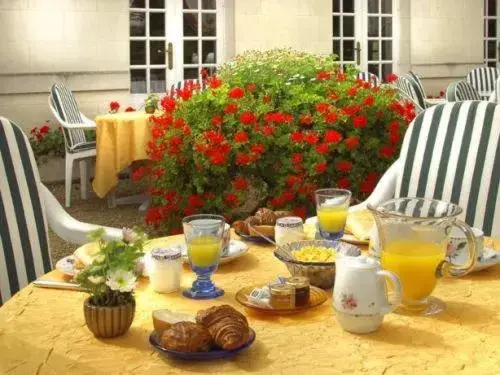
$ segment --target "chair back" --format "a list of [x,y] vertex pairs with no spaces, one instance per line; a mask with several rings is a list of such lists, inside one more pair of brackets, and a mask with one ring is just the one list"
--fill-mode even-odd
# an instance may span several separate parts
[[457,101],[456,94],[456,90],[457,82],[453,82],[449,84],[446,90],[445,97],[446,101],[449,102],[455,102]]
[[461,102],[447,103],[431,107],[418,115],[413,121],[405,135],[400,155],[401,168],[397,180],[395,197],[419,197],[432,198],[455,203],[464,208],[460,218],[470,225],[482,229],[487,236],[500,236],[500,105],[483,101],[465,101]]
[[395,81],[395,85],[398,89],[399,93],[406,99],[412,101],[415,106],[416,113],[422,112],[424,108],[419,102],[418,97],[415,90],[413,85],[409,79],[405,76],[401,76]]
[[0,182],[0,304],[4,302],[26,285],[52,269],[47,232],[47,221],[45,216],[44,205],[39,190],[41,184],[38,170],[30,144],[28,139],[21,129],[6,118],[0,117]]
[[478,93],[488,96],[492,93],[495,87],[496,80],[500,77],[500,70],[496,68],[492,67],[479,67],[471,70],[467,75],[466,80],[476,89]]
[[421,107],[425,109],[426,107],[425,101],[426,97],[426,95],[424,91],[423,86],[421,82],[420,77],[411,71],[410,72],[409,72],[405,76],[409,81],[412,85],[413,89],[414,89],[417,101]]
[[380,85],[380,81],[377,75],[374,74],[370,72],[359,72],[357,76],[358,79],[362,81],[369,82],[372,86],[373,87],[377,87]]
[[[56,112],[58,116],[62,121],[71,124],[83,124],[84,122],[78,106],[73,94],[63,83],[57,83],[52,86],[49,100],[52,107],[51,109]],[[84,130],[82,129],[71,129],[64,126],[63,122],[62,124],[65,135],[66,148],[69,150],[73,150],[78,145],[87,142]]]
[[472,85],[465,81],[458,81],[460,82],[456,82],[455,89],[455,101],[477,100],[481,100],[482,99],[478,92],[477,91]]

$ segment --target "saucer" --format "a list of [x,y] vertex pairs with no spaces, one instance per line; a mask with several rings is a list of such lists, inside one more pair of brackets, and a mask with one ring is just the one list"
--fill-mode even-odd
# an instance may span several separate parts
[[74,267],[75,260],[72,254],[57,261],[55,268],[63,273],[64,275],[73,277],[74,276],[75,276],[76,271]]
[[[500,263],[500,251],[497,251],[496,249],[485,247],[480,257],[477,258],[476,263],[473,268],[471,272],[479,271],[493,266]],[[456,265],[464,264],[466,261],[466,253],[453,257],[446,257],[447,260]]]

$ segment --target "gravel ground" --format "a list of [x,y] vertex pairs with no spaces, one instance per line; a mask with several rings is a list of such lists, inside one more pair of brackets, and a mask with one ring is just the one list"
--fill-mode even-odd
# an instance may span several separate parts
[[[71,201],[71,207],[66,209],[68,213],[78,220],[94,224],[120,228],[124,226],[144,226],[144,212],[138,212],[138,205],[125,205],[114,208],[108,208],[106,199],[100,199],[91,191],[88,200],[81,200],[80,195],[79,184],[74,182]],[[74,252],[78,245],[71,244],[66,242],[49,229],[50,246],[52,258],[54,263],[61,258]],[[141,187],[127,180],[120,180],[118,187],[117,197],[141,193]],[[64,183],[58,183],[56,184],[48,184],[47,186],[64,207]]]

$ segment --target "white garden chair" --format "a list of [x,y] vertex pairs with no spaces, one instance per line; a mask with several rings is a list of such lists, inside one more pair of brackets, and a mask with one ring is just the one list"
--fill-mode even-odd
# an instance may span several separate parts
[[465,81],[459,81],[457,82],[453,82],[447,87],[446,94],[446,100],[449,102],[463,101],[472,100],[481,100],[481,97],[477,91],[472,85]]
[[377,75],[374,74],[370,72],[359,72],[357,76],[358,79],[362,81],[368,82],[373,86],[371,87],[376,87],[380,86],[380,80]]
[[488,101],[494,103],[500,104],[500,77],[499,77],[496,82],[495,90],[491,95]]
[[417,114],[423,111],[424,109],[419,101],[419,99],[413,84],[407,76],[401,76],[397,78],[394,84],[398,90],[400,95],[405,99],[411,101],[415,107],[415,111]]
[[477,91],[481,97],[482,100],[488,100],[489,97],[494,90],[496,81],[500,75],[500,70],[496,68],[492,67],[482,67],[473,69],[467,74],[466,79]]
[[[99,226],[78,221],[65,212],[57,200],[41,182],[38,170],[30,144],[28,139],[21,129],[6,118],[0,117],[0,177],[0,235],[0,305],[29,283],[52,269],[52,265],[48,241],[47,224],[59,236],[70,243],[81,244],[88,242],[88,233],[100,227]],[[122,238],[121,230],[105,227],[106,236],[109,240]]]
[[63,84],[57,83],[52,86],[48,100],[49,108],[56,119],[63,129],[66,153],[65,156],[65,206],[70,208],[73,162],[79,159],[81,199],[88,199],[89,183],[89,166],[91,158],[96,157],[96,146],[95,141],[87,141],[84,129],[96,129],[95,123],[80,112],[75,99],[71,91]]
[[[484,101],[464,101],[433,106],[417,116],[410,125],[405,135],[399,158],[384,174],[371,195],[363,202],[350,208],[350,212],[366,209],[368,204],[376,206],[389,199],[401,197],[421,197],[438,199],[458,204],[464,209],[460,218],[470,225],[482,229],[487,236],[500,236],[500,106]],[[310,218],[307,222],[317,222],[316,218]]]

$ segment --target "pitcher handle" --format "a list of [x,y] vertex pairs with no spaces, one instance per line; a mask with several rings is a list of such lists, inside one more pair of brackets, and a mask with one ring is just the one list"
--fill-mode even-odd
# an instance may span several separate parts
[[392,303],[389,302],[389,304],[387,307],[383,308],[381,312],[384,314],[391,312],[401,303],[402,297],[402,288],[401,283],[399,277],[395,273],[385,270],[380,270],[376,272],[383,280],[385,283],[385,278],[389,278],[394,288],[394,294],[393,292],[394,299]]
[[440,267],[438,269],[440,276],[444,275],[452,277],[460,277],[466,274],[471,271],[476,263],[476,253],[477,253],[475,237],[473,232],[471,228],[465,223],[457,219],[452,225],[460,229],[466,236],[468,248],[468,257],[467,261],[464,265],[460,266],[454,265],[446,260],[442,262]]

